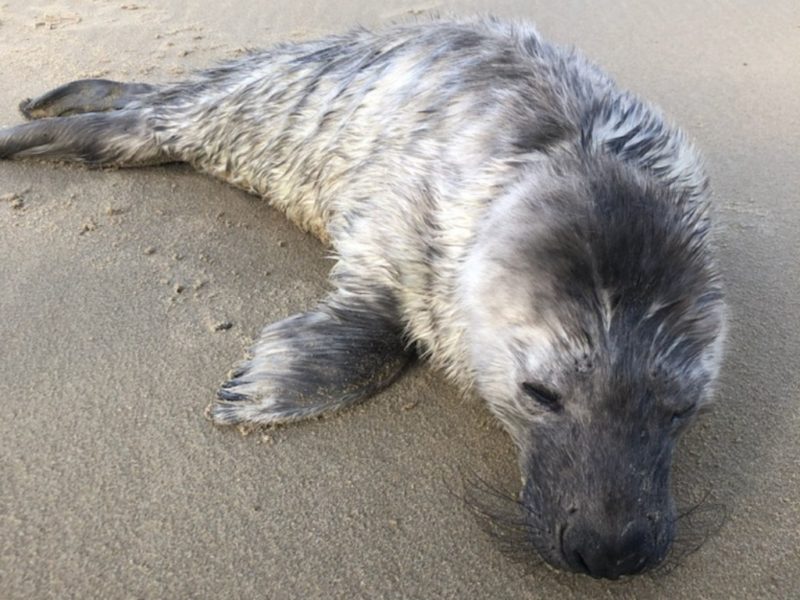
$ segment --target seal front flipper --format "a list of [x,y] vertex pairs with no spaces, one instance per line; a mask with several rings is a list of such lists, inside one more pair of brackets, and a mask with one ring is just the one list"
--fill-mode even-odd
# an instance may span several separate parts
[[208,414],[215,423],[222,425],[247,423],[268,425],[296,421],[335,411],[363,400],[392,383],[408,363],[413,353],[407,349],[399,324],[375,307],[349,296],[345,304],[341,298],[334,296],[315,310],[293,316],[266,327],[252,351],[252,355],[218,391],[219,400],[209,407]]

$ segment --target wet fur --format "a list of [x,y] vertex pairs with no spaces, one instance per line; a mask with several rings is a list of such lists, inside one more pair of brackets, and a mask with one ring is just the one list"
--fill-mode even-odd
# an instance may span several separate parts
[[[610,577],[652,566],[662,559],[674,532],[674,508],[669,491],[669,472],[674,441],[710,399],[724,340],[724,305],[710,238],[708,178],[694,149],[655,109],[617,87],[610,78],[577,53],[548,44],[530,27],[490,19],[391,26],[376,32],[360,30],[311,42],[280,45],[199,73],[187,81],[159,86],[92,80],[73,82],[20,106],[30,123],[0,130],[0,158],[44,157],[120,167],[181,160],[268,200],[302,228],[330,244],[338,260],[330,276],[335,291],[314,310],[267,327],[248,358],[222,387],[209,415],[218,423],[281,423],[323,414],[363,399],[391,383],[416,351],[461,385],[480,393],[519,447],[527,523],[533,546],[553,565]],[[582,535],[608,541],[608,553],[622,552],[624,532],[634,527],[649,556],[622,566],[591,565]],[[559,392],[548,407],[519,386],[529,380]],[[620,511],[611,511],[596,498],[617,499]],[[605,474],[601,484],[590,484],[595,473]]]

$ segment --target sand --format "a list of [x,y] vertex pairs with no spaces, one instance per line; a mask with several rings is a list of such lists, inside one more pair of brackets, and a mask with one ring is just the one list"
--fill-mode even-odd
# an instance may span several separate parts
[[482,11],[533,19],[548,38],[578,45],[631,89],[655,101],[687,129],[707,156],[718,206],[720,257],[732,307],[729,350],[714,411],[684,439],[675,463],[675,495],[684,506],[700,499],[726,506],[730,517],[720,532],[671,574],[610,583],[513,562],[501,554],[458,499],[463,473],[473,473],[513,488],[517,479],[511,443],[480,404],[465,398],[423,364],[378,398],[334,418],[252,435],[211,427],[202,414],[226,372],[262,325],[311,306],[325,291],[330,262],[318,242],[294,228],[264,202],[179,166],[108,172],[34,162],[0,163],[0,598],[800,598],[800,395],[798,388],[800,301],[800,165],[800,6],[795,2],[595,2],[515,1],[433,3],[406,1],[321,3],[313,2],[106,0],[0,1],[0,124],[17,123],[16,103],[67,80],[93,76],[162,82],[249,48],[435,10],[463,13]]

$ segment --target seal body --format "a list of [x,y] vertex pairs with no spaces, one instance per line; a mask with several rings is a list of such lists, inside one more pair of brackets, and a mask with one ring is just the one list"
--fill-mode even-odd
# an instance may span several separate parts
[[239,365],[208,412],[216,423],[281,423],[318,415],[365,398],[394,380],[416,350],[464,387],[477,390],[507,429],[518,446],[522,473],[521,516],[534,547],[550,564],[600,577],[616,577],[648,568],[663,560],[675,531],[675,510],[669,490],[670,457],[677,437],[709,399],[719,366],[724,332],[724,299],[712,252],[708,184],[698,156],[679,130],[577,53],[548,44],[529,26],[490,20],[397,25],[374,32],[362,30],[307,43],[281,45],[199,73],[188,81],[159,86],[92,80],[73,82],[20,106],[33,122],[0,131],[0,159],[36,156],[127,166],[181,160],[270,201],[296,224],[333,246],[332,294],[315,309],[266,327],[247,360]]

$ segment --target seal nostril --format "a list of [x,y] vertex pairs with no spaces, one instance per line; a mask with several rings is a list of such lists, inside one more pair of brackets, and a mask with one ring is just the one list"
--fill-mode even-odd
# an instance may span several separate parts
[[634,567],[631,572],[631,574],[634,574],[639,573],[644,570],[645,566],[646,566],[647,558],[646,556],[642,556],[638,561]]
[[587,564],[580,553],[581,552],[575,551],[573,555],[574,559],[574,564],[578,567],[579,571],[586,574],[590,574],[590,570]]
[[561,554],[564,560],[569,566],[572,571],[585,574],[591,574],[590,570],[583,557],[578,550],[573,549],[569,543],[565,539],[569,525],[561,525],[559,533],[559,542]]

